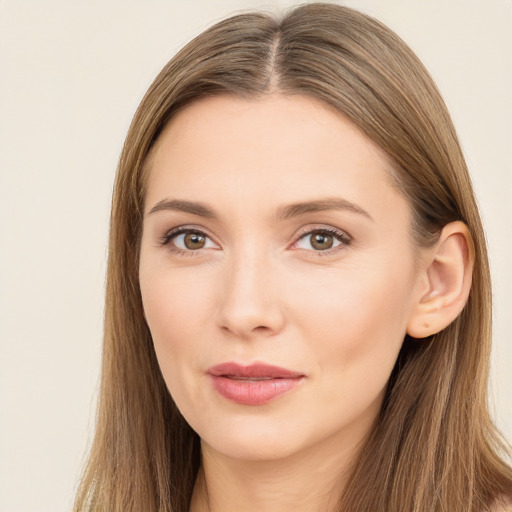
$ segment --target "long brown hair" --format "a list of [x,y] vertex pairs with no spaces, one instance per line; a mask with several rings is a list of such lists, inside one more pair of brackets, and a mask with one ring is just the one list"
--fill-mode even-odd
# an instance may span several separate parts
[[300,6],[279,19],[260,13],[236,15],[211,27],[183,48],[164,68],[148,90],[131,124],[119,163],[113,196],[107,281],[102,380],[95,438],[75,505],[77,511],[118,512],[187,512],[200,461],[199,439],[179,413],[162,378],[143,313],[138,278],[138,260],[148,156],[162,129],[177,111],[202,96],[229,93],[249,100],[270,92],[307,95],[325,102],[351,121],[388,153],[394,163],[395,180],[410,202],[413,213],[413,236],[418,245],[429,245],[445,224],[459,219],[468,225],[475,247],[475,267],[469,301],[458,318],[443,331],[423,341],[406,338],[390,380],[381,412],[357,460],[338,509],[351,512],[478,512],[489,509],[497,496],[512,496],[512,471],[504,460],[507,448],[489,418],[487,396],[491,335],[491,285],[483,231],[468,172],[451,119],[437,89],[421,62],[397,35],[371,17],[345,7],[320,3]]

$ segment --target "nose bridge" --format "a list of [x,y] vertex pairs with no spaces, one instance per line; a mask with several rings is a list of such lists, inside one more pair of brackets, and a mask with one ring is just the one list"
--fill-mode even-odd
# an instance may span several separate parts
[[226,260],[223,274],[222,287],[219,291],[221,299],[219,306],[219,325],[240,337],[245,337],[260,333],[272,334],[280,330],[284,320],[282,312],[279,290],[276,286],[276,266],[269,254],[269,250],[256,244],[238,248],[232,252]]

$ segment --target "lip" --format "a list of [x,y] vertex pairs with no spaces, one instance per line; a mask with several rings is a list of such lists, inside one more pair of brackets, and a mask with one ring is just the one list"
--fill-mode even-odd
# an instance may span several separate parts
[[207,370],[213,387],[220,395],[229,400],[244,405],[263,405],[295,389],[305,378],[304,374],[276,366],[263,363],[255,363],[248,365],[243,365],[233,362],[229,362],[216,365]]

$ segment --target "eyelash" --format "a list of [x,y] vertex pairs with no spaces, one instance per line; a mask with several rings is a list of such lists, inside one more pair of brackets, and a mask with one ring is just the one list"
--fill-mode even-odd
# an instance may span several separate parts
[[319,256],[328,256],[333,254],[337,252],[347,246],[351,244],[351,238],[344,232],[340,230],[333,228],[314,228],[303,231],[298,235],[297,240],[294,245],[303,238],[313,234],[319,234],[332,236],[336,240],[341,243],[336,246],[326,250],[316,250],[312,249],[311,252],[313,252]]
[[183,250],[175,246],[171,246],[171,240],[179,235],[183,233],[192,234],[197,234],[208,238],[208,236],[203,232],[199,230],[191,228],[183,227],[178,227],[167,232],[160,240],[160,246],[169,246],[170,251],[181,256],[194,256],[197,251],[189,250]]
[[[317,228],[304,231],[299,234],[296,241],[295,244],[303,238],[314,233],[332,236],[341,243],[340,244],[327,250],[321,251],[311,250],[319,256],[327,256],[332,254],[351,243],[351,239],[345,232],[332,228]],[[197,229],[181,226],[168,231],[159,241],[160,246],[169,246],[170,251],[181,256],[193,256],[200,250],[184,250],[172,245],[171,244],[172,239],[183,233],[190,234],[197,234],[206,238],[210,238],[205,233]]]

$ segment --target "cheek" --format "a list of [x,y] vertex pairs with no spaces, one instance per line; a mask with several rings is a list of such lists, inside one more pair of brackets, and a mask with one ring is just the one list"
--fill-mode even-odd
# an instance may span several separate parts
[[215,295],[215,288],[211,278],[207,278],[201,271],[188,269],[172,269],[149,265],[147,271],[141,272],[140,279],[143,304],[146,318],[152,337],[157,358],[163,375],[169,389],[176,398],[183,393],[192,392],[196,385],[191,376],[203,371],[201,355],[205,353],[204,343],[208,341],[205,333],[207,329],[211,332],[212,314],[212,299]]
[[388,266],[379,268],[375,267],[328,273],[321,279],[316,275],[315,285],[310,286],[308,294],[294,293],[296,320],[305,336],[309,357],[317,362],[319,374],[332,377],[333,389],[342,382],[345,389],[350,389],[355,396],[367,388],[377,392],[386,384],[404,338],[409,312],[411,281],[406,273],[390,272]]

